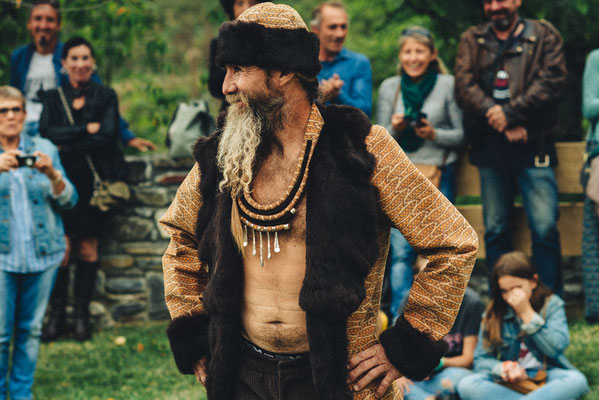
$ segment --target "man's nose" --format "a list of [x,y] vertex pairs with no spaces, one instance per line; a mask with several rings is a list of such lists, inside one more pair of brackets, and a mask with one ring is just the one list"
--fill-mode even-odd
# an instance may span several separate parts
[[233,94],[237,92],[237,88],[235,82],[234,84],[233,75],[233,70],[229,68],[227,68],[227,72],[223,81],[222,90],[223,95],[228,95]]

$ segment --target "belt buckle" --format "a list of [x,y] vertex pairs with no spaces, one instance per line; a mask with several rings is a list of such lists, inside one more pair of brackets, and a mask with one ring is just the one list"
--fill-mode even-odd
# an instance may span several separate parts
[[548,167],[550,164],[550,159],[549,155],[545,154],[543,160],[542,162],[537,154],[534,158],[534,163],[535,167]]

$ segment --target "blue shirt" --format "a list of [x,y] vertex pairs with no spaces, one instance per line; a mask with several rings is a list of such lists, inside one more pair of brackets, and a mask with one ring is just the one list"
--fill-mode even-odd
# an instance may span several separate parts
[[[77,199],[77,195],[72,185],[68,180],[59,160],[55,146],[45,139],[37,138],[29,139],[22,134],[18,149],[24,153],[31,153],[37,149],[52,158],[54,168],[61,172],[66,186],[59,195],[54,195],[48,178],[38,171],[27,167],[17,168],[1,174],[0,185],[3,199],[10,198],[9,202],[2,202],[3,208],[9,205],[10,210],[4,208],[0,214],[3,218],[8,215],[8,223],[2,220],[4,228],[9,228],[7,233],[4,229],[0,230],[2,234],[7,235],[9,240],[6,252],[0,251],[0,270],[15,273],[37,273],[59,265],[65,253],[64,234],[61,218],[54,209],[56,205],[65,208],[72,207]],[[38,196],[27,189],[29,182],[38,188],[40,192],[44,192],[45,196]],[[36,232],[37,228],[43,229],[43,233]],[[4,237],[3,242],[8,238]],[[50,240],[50,245],[46,246]]]
[[344,82],[338,97],[330,103],[354,106],[360,109],[370,118],[372,113],[372,72],[370,62],[366,56],[362,54],[348,50],[344,48],[333,61],[321,61],[322,69],[318,75],[318,80],[320,81],[331,78],[336,72]]

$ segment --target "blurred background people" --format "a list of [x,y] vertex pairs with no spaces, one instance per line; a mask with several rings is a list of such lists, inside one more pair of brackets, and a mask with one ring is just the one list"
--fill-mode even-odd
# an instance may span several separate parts
[[372,113],[372,72],[369,59],[363,54],[351,51],[343,47],[348,33],[349,23],[349,17],[342,3],[334,1],[330,1],[321,4],[313,10],[310,24],[312,30],[318,37],[320,41],[319,59],[322,65],[318,78],[320,84],[321,96],[320,101],[325,104],[338,104],[354,106],[360,109],[370,118]]
[[[18,89],[10,86],[0,86],[0,221],[0,323],[0,398],[5,399],[7,394],[13,399],[32,399],[32,388],[40,344],[42,323],[57,269],[65,253],[66,247],[62,220],[57,210],[73,207],[77,200],[77,195],[61,164],[56,146],[46,139],[22,134],[26,117],[24,97]],[[12,339],[13,344],[12,357],[8,357]]]
[[[597,213],[598,207],[589,197],[585,195],[583,215],[582,255],[581,259],[583,267],[582,271],[585,300],[585,317],[589,323],[599,323],[599,217]],[[590,158],[594,158],[599,152],[599,50],[594,50],[588,56],[583,75],[583,95],[582,108],[583,116],[591,122],[587,138],[586,150]]]
[[[222,100],[221,107],[221,111],[227,107],[227,103],[222,92],[222,86],[226,73],[225,69],[219,68],[216,64],[216,58],[218,38],[213,38],[210,43],[208,88],[212,96],[218,99]],[[267,0],[220,0],[221,5],[231,20],[235,19],[244,11],[248,8]]]
[[[24,132],[31,135],[39,135],[39,121],[43,106],[39,95],[41,91],[53,89],[68,79],[62,68],[61,57],[63,44],[58,37],[61,27],[61,15],[58,0],[33,0],[27,26],[33,40],[29,44],[21,46],[14,50],[11,56],[10,71],[10,85],[20,89],[24,94],[27,100],[27,118]],[[119,122],[119,133],[123,144],[135,148],[140,151],[156,150],[156,146],[150,141],[137,137],[128,128],[128,124],[121,118]],[[99,77],[93,73],[93,79],[100,83]]]
[[[49,139],[60,148],[60,157],[68,175],[79,192],[80,200],[75,208],[63,213],[66,233],[71,246],[58,273],[51,300],[50,319],[44,328],[43,340],[48,341],[54,340],[65,333],[65,309],[68,297],[69,277],[68,263],[70,254],[77,259],[76,264],[74,290],[73,332],[75,339],[82,341],[89,339],[92,333],[89,321],[89,304],[95,288],[95,280],[98,267],[98,237],[102,231],[104,216],[99,210],[89,204],[94,188],[94,179],[88,157],[102,179],[115,180],[124,180],[126,176],[126,167],[119,141],[119,117],[117,97],[115,91],[93,80],[92,75],[95,69],[95,57],[92,45],[83,37],[73,37],[64,44],[61,61],[69,79],[58,88],[43,93],[43,110],[40,122],[41,135]],[[63,91],[68,108],[63,104],[59,90]]]
[[[385,126],[406,153],[410,160],[430,179],[435,182],[442,193],[453,203],[455,196],[455,162],[457,158],[457,149],[463,140],[462,113],[454,98],[454,77],[447,74],[447,70],[438,56],[433,36],[427,29],[420,27],[413,27],[405,30],[399,38],[399,74],[384,80],[379,89],[377,117],[380,125]],[[393,318],[397,318],[401,313],[403,304],[407,299],[412,283],[413,270],[412,266],[416,258],[416,253],[397,229],[391,229],[390,270],[389,280],[392,294],[391,311]]]
[[542,283],[534,267],[526,256],[520,252],[509,252],[500,257],[492,271],[491,285],[492,289],[492,297],[483,320],[475,353],[474,368],[475,374],[464,377],[458,384],[457,389],[462,400],[494,399],[509,400],[523,398],[523,394],[505,385],[516,385],[535,377],[540,371],[547,376],[546,383],[528,394],[526,399],[562,400],[579,398],[589,390],[586,377],[569,362],[564,353],[569,343],[569,332],[563,300]]

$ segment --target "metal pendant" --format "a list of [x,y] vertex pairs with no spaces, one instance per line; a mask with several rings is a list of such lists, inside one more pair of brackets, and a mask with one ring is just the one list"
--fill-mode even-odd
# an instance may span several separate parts
[[256,230],[252,229],[253,242],[252,255],[255,256],[256,254],[256,238],[255,231]]
[[274,251],[275,253],[279,253],[280,251],[279,241],[278,236],[278,232],[275,231],[274,244]]
[[270,232],[267,231],[267,259],[271,260],[271,254],[270,237]]
[[259,234],[260,238],[260,266],[263,267],[264,265],[263,248],[262,232],[260,230]]
[[245,247],[249,246],[248,245],[247,227],[247,225],[246,224],[244,227],[243,245]]

